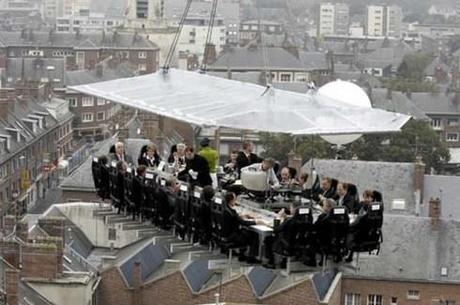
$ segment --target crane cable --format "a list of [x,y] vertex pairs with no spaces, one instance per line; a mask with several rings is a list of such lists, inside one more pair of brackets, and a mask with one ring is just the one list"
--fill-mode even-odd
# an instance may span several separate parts
[[176,32],[172,43],[170,47],[166,58],[163,67],[163,72],[168,72],[173,57],[179,40],[182,29],[191,6],[192,0],[187,0],[187,2],[180,20],[178,28]]
[[264,31],[262,19],[261,6],[261,2],[260,0],[257,2],[258,24],[258,33],[260,41],[260,44],[262,48],[262,55],[264,71],[263,72],[265,75],[265,82],[267,87],[262,96],[266,94],[268,92],[272,85],[272,74],[270,68],[270,61],[268,51],[266,44],[264,40]]
[[209,46],[211,43],[214,24],[217,11],[217,8],[218,0],[213,0],[212,4],[210,17],[208,26],[204,52],[203,58],[201,66],[201,73],[206,73],[208,59],[209,53]]

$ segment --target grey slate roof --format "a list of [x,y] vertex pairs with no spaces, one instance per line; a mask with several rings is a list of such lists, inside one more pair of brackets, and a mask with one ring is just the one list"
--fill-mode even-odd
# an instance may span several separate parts
[[[7,60],[6,73],[3,80],[12,85],[25,81],[28,82],[41,82],[42,78],[47,78],[53,81],[53,86],[58,87],[64,83],[65,59],[63,58],[9,58]],[[47,67],[53,67],[53,70],[48,70]]]
[[80,49],[91,49],[95,48],[100,49],[127,49],[150,50],[156,50],[159,48],[154,43],[139,35],[138,34],[134,40],[134,34],[128,33],[107,33],[103,34],[102,32],[96,33],[82,33],[78,35],[71,33],[53,33],[50,39],[50,32],[33,32],[31,37],[27,30],[24,35],[28,37],[21,38],[21,32],[12,32],[0,31],[0,43],[2,43],[8,47],[24,47],[28,46],[49,47],[54,47]]
[[[214,70],[238,70],[243,71],[260,70],[264,70],[263,49],[258,47],[242,48],[238,47],[236,48],[232,48],[220,55],[213,64],[209,65],[208,69],[211,71]],[[304,68],[302,62],[283,48],[274,47],[266,48],[268,56],[268,67],[272,70],[304,71]]]
[[395,112],[411,115],[413,118],[418,119],[428,120],[429,119],[422,110],[415,105],[404,93],[395,91],[391,92],[391,99],[388,98],[388,90],[381,88],[374,88],[371,92],[371,97],[372,106],[378,108],[390,111]]
[[[360,267],[359,272],[349,271],[349,275],[386,279],[411,280],[438,281],[453,281],[458,282],[460,278],[460,222],[451,220],[441,222],[439,230],[434,230],[431,225],[431,218],[386,214],[384,218],[383,233],[383,240],[379,256],[361,254],[359,263]],[[442,276],[440,272],[443,267],[447,268],[448,276]]]
[[[90,192],[95,192],[94,181],[92,175],[92,171],[91,167],[92,163],[92,157],[89,157],[87,160],[62,181],[59,187],[63,190],[76,190]],[[111,138],[101,142],[97,142],[92,149],[92,155],[95,156],[107,155],[109,150],[111,146],[115,144],[115,140]]]
[[360,62],[363,67],[368,68],[385,68],[391,65],[394,68],[398,68],[401,63],[405,55],[415,52],[410,46],[403,42],[401,42],[394,46],[388,47],[378,48],[374,51],[368,54],[360,55]]
[[[97,142],[91,150],[91,156],[81,165],[62,181],[60,188],[63,190],[76,190],[90,192],[95,192],[94,183],[91,167],[92,163],[92,156],[98,156],[107,155],[111,146],[115,144],[116,140],[111,138],[100,142]],[[145,139],[127,139],[124,141],[127,154],[131,155],[136,166],[137,164],[137,160],[141,147],[151,142]]]
[[[386,213],[391,211],[391,204],[394,199],[405,199],[407,212],[411,214],[415,213],[414,180],[415,165],[412,163],[401,163],[373,161],[337,160],[332,160],[314,159],[313,165],[318,174],[321,176],[336,178],[337,180],[355,184],[360,194],[366,189],[372,189],[380,191],[383,195],[383,199]],[[302,167],[302,171],[309,173],[311,166],[311,160]]]
[[460,186],[460,176],[429,175],[424,175],[424,190],[423,194],[424,210],[423,216],[428,216],[429,202],[431,198],[441,198],[441,217],[445,219],[454,219],[460,221],[460,201],[458,197],[458,186]]
[[252,268],[248,274],[247,273],[247,277],[257,297],[263,296],[266,291],[272,283],[277,276],[277,275],[274,271],[260,266],[255,266],[257,267]]
[[315,273],[313,276],[312,280],[319,297],[320,300],[323,300],[327,293],[338,272],[336,269],[332,269],[327,271],[323,274],[322,272]]
[[156,245],[152,243],[150,243],[140,251],[130,258],[120,266],[120,271],[130,287],[133,287],[135,283],[134,282],[135,263],[138,262],[140,263],[142,282],[146,279],[158,269],[169,256],[167,249],[160,245]]
[[[10,109],[4,118],[0,118],[0,133],[4,135],[9,135],[9,132],[4,128],[13,128],[19,130],[21,134],[21,139],[18,143],[16,136],[12,136],[10,139],[11,146],[9,151],[2,151],[0,154],[0,163],[6,160],[28,143],[42,136],[51,130],[57,125],[57,121],[50,115],[46,108],[34,101],[29,99],[14,102],[14,109]],[[28,118],[28,115],[33,115],[37,113],[45,114],[44,119],[45,123],[41,129],[38,125],[35,132],[26,124],[21,120],[24,118]]]
[[326,70],[330,67],[329,66],[326,59],[326,54],[323,52],[315,52],[299,51],[299,58],[300,60],[303,64],[305,71],[322,70]]
[[67,86],[74,86],[93,83],[129,77],[134,76],[138,68],[132,64],[128,62],[124,62],[119,64],[116,68],[111,68],[104,64],[103,63],[102,70],[102,75],[98,75],[97,69],[90,70],[86,70],[66,71],[64,85]]
[[439,69],[440,69],[445,72],[448,72],[452,69],[439,58],[441,57],[437,57],[432,60],[432,61],[425,69],[424,71],[425,75],[430,76],[436,75],[435,74],[436,70]]
[[183,275],[189,284],[193,292],[196,293],[200,292],[206,282],[208,282],[214,273],[214,271],[208,269],[208,264],[209,260],[203,259],[191,262],[183,271]]
[[419,93],[412,93],[411,98],[415,105],[417,106],[428,115],[433,114],[460,114],[460,105],[455,103],[455,94],[435,93],[425,93],[421,92]]

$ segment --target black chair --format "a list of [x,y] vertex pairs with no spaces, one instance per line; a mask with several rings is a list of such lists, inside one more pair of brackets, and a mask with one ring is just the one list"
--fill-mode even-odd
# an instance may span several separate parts
[[147,171],[144,178],[142,182],[142,200],[140,208],[140,212],[143,218],[148,219],[154,224],[159,226],[158,217],[158,212],[156,208],[157,192],[156,173]]
[[127,171],[124,176],[124,193],[123,191],[124,197],[124,201],[126,205],[127,211],[134,214],[134,207],[135,205],[133,195],[133,181],[134,177],[132,168],[127,167]]
[[284,227],[286,228],[281,227],[277,230],[275,229],[276,235],[277,233],[278,242],[275,242],[275,253],[285,256],[295,256],[299,255],[301,251],[305,248],[307,244],[310,240],[310,233],[312,229],[313,221],[313,217],[310,208],[298,208],[295,213],[289,221],[293,224]]
[[189,209],[188,205],[189,201],[189,186],[187,183],[181,182],[180,189],[175,202],[174,222],[175,234],[181,237],[181,238],[185,238],[185,236],[188,232],[188,223]]
[[222,236],[223,210],[224,208],[223,203],[223,199],[218,195],[216,196],[215,196],[214,200],[211,204],[211,231],[212,229],[211,237],[211,241],[213,246],[216,246],[221,247],[222,243],[223,243]]
[[157,186],[155,195],[156,197],[154,202],[155,208],[156,213],[157,211],[157,224],[163,229],[168,230],[172,227],[173,223],[172,218],[174,211],[177,199],[177,195],[175,193],[171,192],[167,189],[166,182],[164,179],[159,179],[159,185]]
[[192,193],[190,197],[189,222],[188,229],[189,227],[189,235],[192,236],[192,241],[197,242],[199,237],[205,233],[202,224],[202,209],[203,205],[202,200],[202,187],[195,186]]
[[322,221],[322,224],[317,229],[317,243],[319,247],[319,250],[323,257],[323,265],[328,256],[333,256],[335,262],[339,262],[348,253],[347,243],[349,224],[349,217],[345,207],[334,207]]
[[119,174],[116,165],[116,161],[112,161],[110,165],[109,174],[110,180],[109,178],[110,193],[110,197],[112,201],[112,205],[117,208],[119,213],[123,207],[124,196],[123,193],[123,188],[124,178],[122,174]]
[[94,157],[92,163],[92,171],[93,179],[97,195],[103,200],[111,198],[110,197],[109,175],[107,165],[107,158],[100,158]]
[[380,245],[383,240],[382,230],[383,220],[383,203],[372,203],[367,212],[363,215],[358,217],[354,226],[353,224],[352,242],[350,243],[350,247],[353,252],[370,252],[375,251],[378,256],[380,249]]

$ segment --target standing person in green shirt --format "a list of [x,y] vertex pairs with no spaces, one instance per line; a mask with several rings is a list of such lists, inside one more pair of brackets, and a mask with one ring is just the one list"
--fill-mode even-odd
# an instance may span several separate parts
[[217,188],[218,186],[217,175],[217,167],[219,163],[219,155],[217,151],[208,145],[210,145],[210,139],[208,138],[203,138],[200,143],[201,147],[199,154],[207,160],[210,169],[210,173],[213,183],[213,188]]

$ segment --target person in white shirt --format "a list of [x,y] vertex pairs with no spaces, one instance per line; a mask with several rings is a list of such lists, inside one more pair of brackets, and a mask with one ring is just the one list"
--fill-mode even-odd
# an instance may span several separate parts
[[270,185],[275,187],[280,185],[278,178],[277,178],[273,168],[275,164],[275,160],[272,158],[266,158],[260,163],[255,163],[251,165],[245,167],[240,170],[243,171],[259,171],[266,172],[267,178],[267,183]]

